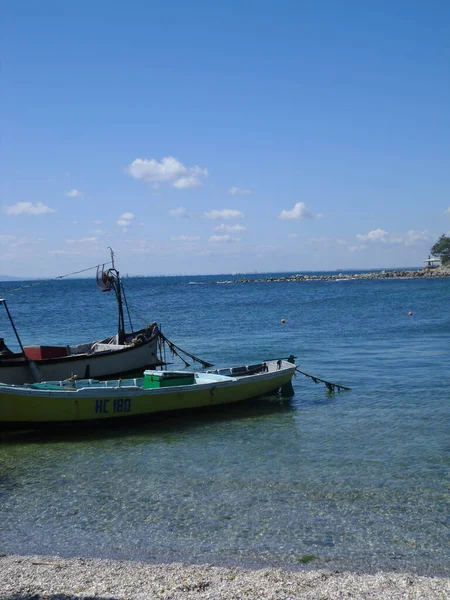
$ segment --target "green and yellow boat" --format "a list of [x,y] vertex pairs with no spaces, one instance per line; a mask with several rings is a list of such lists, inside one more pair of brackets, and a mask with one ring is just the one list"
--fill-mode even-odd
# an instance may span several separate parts
[[145,416],[159,413],[235,403],[252,398],[279,392],[281,388],[292,390],[291,383],[296,367],[289,359],[268,360],[254,365],[203,372],[145,370],[143,378],[101,381],[90,379],[73,379],[20,385],[0,384],[0,424],[23,425],[62,423],[79,423],[131,417]]

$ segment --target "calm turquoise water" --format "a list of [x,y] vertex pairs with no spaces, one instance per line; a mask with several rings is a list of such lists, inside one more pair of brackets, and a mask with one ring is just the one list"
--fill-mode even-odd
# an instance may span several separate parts
[[[275,398],[189,417],[180,415],[148,423],[79,431],[4,433],[0,441],[0,552],[96,556],[162,561],[198,562],[303,568],[302,556],[315,555],[309,567],[403,570],[450,575],[449,557],[450,375],[450,279],[238,284],[212,284],[232,277],[129,278],[125,282],[129,302],[136,310],[161,324],[164,333],[178,345],[222,367],[295,353],[300,369],[351,387],[352,391],[330,395],[325,388],[300,375],[294,380],[295,396],[286,402]],[[0,283],[0,297],[6,297],[24,344],[83,342],[115,333],[116,321],[114,299],[97,291],[92,280],[52,282],[11,294],[17,283]],[[0,314],[0,334],[13,341],[4,314]]]

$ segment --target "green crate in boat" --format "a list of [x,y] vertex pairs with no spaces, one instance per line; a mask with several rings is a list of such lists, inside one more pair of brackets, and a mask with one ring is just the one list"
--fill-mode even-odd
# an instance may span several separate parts
[[177,372],[173,371],[169,372],[161,371],[144,371],[144,389],[167,387],[175,386],[190,385],[195,384],[195,374],[188,372]]

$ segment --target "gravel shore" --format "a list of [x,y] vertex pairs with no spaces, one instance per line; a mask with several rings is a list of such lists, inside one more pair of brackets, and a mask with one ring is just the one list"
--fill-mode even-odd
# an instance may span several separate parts
[[107,600],[188,600],[192,599],[219,600],[239,600],[243,599],[266,600],[312,599],[317,600],[351,599],[422,600],[446,600],[450,598],[450,579],[439,577],[427,577],[404,573],[385,573],[367,574],[324,570],[291,572],[279,569],[250,570],[246,569],[217,567],[209,565],[191,566],[175,563],[164,565],[157,565],[135,562],[77,558],[68,560],[57,557],[27,556],[2,556],[0,560],[0,600]]

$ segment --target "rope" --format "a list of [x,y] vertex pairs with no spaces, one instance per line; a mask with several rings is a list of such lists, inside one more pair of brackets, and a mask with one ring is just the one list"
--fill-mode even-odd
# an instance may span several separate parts
[[193,360],[201,364],[205,368],[214,366],[213,364],[203,360],[184,350],[179,347],[172,342],[160,331],[159,334],[164,343],[168,346],[172,353],[176,355],[184,361],[187,367],[189,365],[185,359],[180,356],[178,352],[180,352],[191,358]]
[[[199,363],[205,368],[214,366],[213,364],[203,360],[184,350],[177,346],[162,334],[161,330],[159,330],[160,354],[162,360],[164,355],[164,362],[166,365],[166,344],[171,352],[183,361],[186,367],[191,365],[179,354],[181,353],[189,357],[193,360]],[[111,261],[80,270],[53,278],[37,281],[24,286],[8,290],[8,294],[12,294],[18,291],[42,284],[58,280],[92,270],[102,268],[103,272],[104,266],[111,264],[114,270],[114,254],[111,249]],[[133,329],[130,313],[131,312],[146,324],[148,324],[148,320],[143,317],[137,310],[129,306],[122,282],[120,282],[121,289],[132,333]]]
[[[101,265],[101,264],[67,274],[59,276],[54,278],[43,280],[38,281],[27,285],[12,289],[13,290],[8,290],[8,295],[13,293],[24,289],[53,281],[61,280],[61,279],[89,271],[94,269],[98,269]],[[110,262],[104,264],[111,264]]]
[[[184,350],[177,346],[172,342],[162,333],[161,329],[159,329],[160,353],[161,359],[166,364],[166,346],[168,347],[173,356],[177,356],[188,368],[190,365],[183,357],[180,353],[184,354],[193,360],[201,364],[204,368],[208,368],[214,366],[213,364],[203,360]],[[148,320],[133,307],[127,305],[127,309],[145,324],[148,324]]]
[[128,306],[130,312],[131,312],[139,319],[144,323],[147,325],[148,323],[148,319],[147,319],[140,314],[137,310],[130,306]]
[[339,384],[333,383],[317,377],[302,371],[297,367],[296,366],[296,371],[297,371],[307,377],[311,378],[316,384],[320,382],[325,384],[327,388],[330,392],[334,392],[337,387],[338,391],[345,390],[351,390],[351,388],[343,386]]
[[120,282],[122,293],[124,299],[128,317],[129,322],[131,331],[133,334],[133,327],[130,314],[130,310],[126,296],[124,287],[122,282],[120,279]]
[[185,367],[189,367],[191,365],[174,349],[176,348],[172,347],[169,346],[170,351],[171,349],[172,355],[175,355],[184,363]]
[[[166,353],[165,355],[166,344],[173,356],[177,356],[185,365],[185,367],[189,367],[190,365],[183,357],[180,353],[184,354],[200,364],[205,368],[208,368],[214,366],[213,364],[203,360],[178,347],[165,336],[159,328],[160,353],[161,359],[166,364]],[[133,307],[127,305],[128,309],[132,313],[145,324],[148,324],[148,319],[146,319]]]
[[184,363],[185,367],[189,367],[190,365],[177,351],[175,345],[167,340],[160,330],[160,334],[159,336],[160,340],[161,348],[164,353],[164,358],[166,355],[166,343],[173,356],[176,356]]

